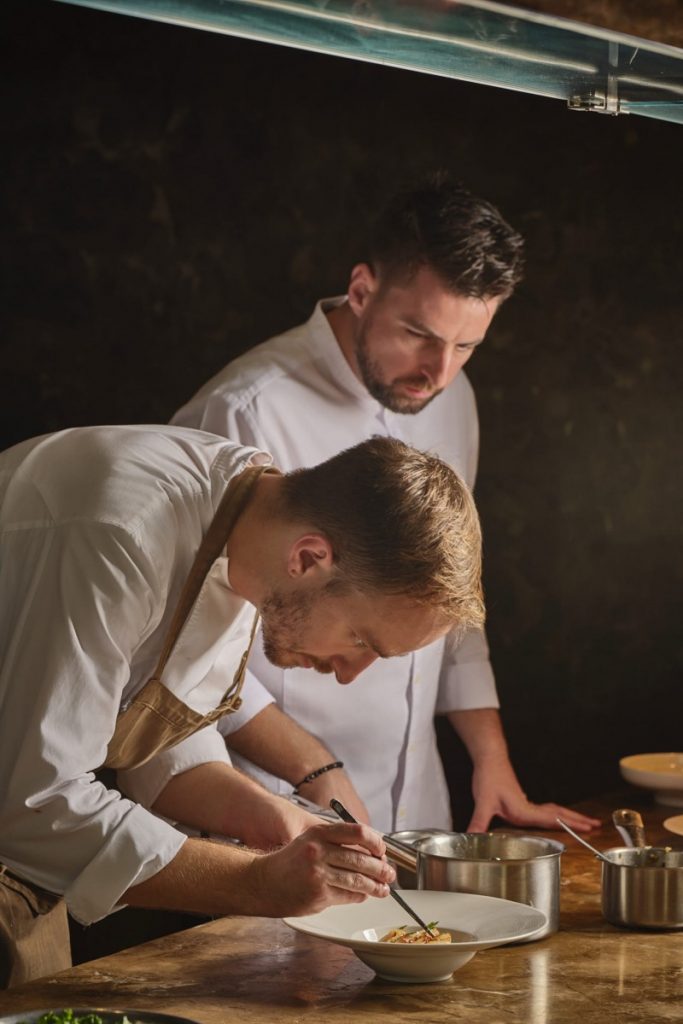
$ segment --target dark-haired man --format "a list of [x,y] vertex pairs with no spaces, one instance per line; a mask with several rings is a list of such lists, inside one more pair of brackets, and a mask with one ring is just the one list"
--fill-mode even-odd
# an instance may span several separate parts
[[[347,296],[319,302],[309,322],[260,345],[230,363],[175,415],[175,422],[204,429],[265,448],[287,469],[312,463],[375,433],[391,435],[438,454],[473,486],[478,458],[478,427],[474,395],[462,368],[483,342],[494,315],[521,277],[523,241],[493,206],[439,174],[395,195],[376,222],[367,260],[352,268]],[[461,643],[452,636],[412,656],[370,667],[362,692],[347,694],[313,681],[297,670],[285,674],[269,665],[257,648],[249,665],[263,686],[225,726],[229,747],[248,760],[239,762],[277,792],[288,793],[295,783],[301,795],[326,807],[330,796],[342,794],[358,815],[385,831],[422,827],[450,827],[449,799],[435,741],[434,712],[446,714],[472,756],[475,809],[468,828],[485,831],[495,813],[516,824],[552,827],[560,810],[575,827],[587,830],[595,821],[552,804],[537,806],[526,799],[510,762],[500,721],[494,680],[483,632],[471,631]],[[272,749],[278,751],[279,772],[254,739],[257,721],[259,736],[268,722]]]

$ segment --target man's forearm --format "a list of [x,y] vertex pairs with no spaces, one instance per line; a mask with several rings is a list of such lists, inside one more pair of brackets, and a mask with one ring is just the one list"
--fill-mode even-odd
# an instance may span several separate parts
[[270,704],[240,729],[229,735],[227,739],[228,747],[269,773],[288,782],[294,786],[308,774],[336,759],[323,743],[283,712],[274,704]]
[[129,889],[122,899],[127,905],[155,909],[168,909],[208,915],[265,913],[263,894],[257,891],[253,881],[255,861],[261,854],[243,848],[196,839],[188,839],[168,865],[145,881]]
[[497,708],[478,708],[459,711],[448,712],[447,716],[451,724],[462,740],[467,749],[473,764],[477,765],[489,760],[509,760],[507,743],[504,734],[499,712]]
[[[295,786],[302,782],[311,773],[336,761],[336,756],[321,742],[272,703],[226,739],[229,747],[263,769]],[[345,771],[335,768],[302,785],[300,791],[302,796],[326,808],[331,796],[340,799],[360,822],[369,822],[368,811]]]
[[317,823],[285,847],[265,855],[227,845],[194,839],[187,840],[170,863],[147,880],[130,888],[123,898],[129,905],[210,914],[237,914],[281,916],[316,912],[333,903],[354,902],[365,896],[387,896],[396,873],[383,858],[385,848],[381,837],[366,825],[332,824]]
[[222,762],[210,762],[191,769],[172,778],[153,805],[154,812],[198,831],[238,838],[250,845],[265,849],[288,841],[313,823],[315,819],[300,809],[293,806],[230,766]]

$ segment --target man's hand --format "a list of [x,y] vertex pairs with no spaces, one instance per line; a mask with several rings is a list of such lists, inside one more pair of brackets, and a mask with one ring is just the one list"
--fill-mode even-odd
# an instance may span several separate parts
[[395,871],[384,859],[385,847],[380,835],[366,825],[318,823],[286,846],[272,853],[264,854],[241,847],[188,838],[170,862],[154,875],[129,889],[122,900],[132,906],[173,909],[206,914],[242,914],[272,917],[313,913],[333,904],[361,902],[369,896],[383,897],[389,895],[389,884],[395,880]]
[[520,785],[509,759],[505,758],[502,762],[487,761],[474,768],[472,785],[475,804],[474,812],[467,829],[468,832],[483,832],[488,830],[492,818],[496,815],[515,825],[557,830],[556,817],[561,817],[576,830],[585,832],[600,825],[600,821],[554,803],[535,804],[528,800]]
[[292,841],[307,829],[319,823],[320,818],[297,806],[284,798],[264,791],[264,795],[253,806],[253,817],[244,821],[239,838],[248,846],[261,850],[272,850]]
[[449,712],[448,718],[468,749],[474,768],[472,785],[475,809],[467,830],[481,832],[488,830],[492,818],[497,815],[515,825],[552,829],[557,829],[556,817],[560,816],[577,831],[587,831],[600,825],[600,821],[553,803],[538,805],[530,802],[521,787],[509,758],[507,745],[497,709],[481,708]]
[[339,800],[360,823],[369,823],[369,815],[367,809],[359,796],[346,772],[341,769],[335,769],[321,775],[310,783],[303,785],[299,791],[302,797],[313,802],[323,808],[328,809],[332,798]]
[[389,893],[389,884],[395,880],[395,871],[383,858],[385,847],[378,833],[365,825],[319,823],[308,830],[284,848],[254,861],[251,871],[255,903],[260,898],[267,902],[257,912],[272,916],[301,915],[318,912],[333,904],[362,902],[369,896],[386,897]]

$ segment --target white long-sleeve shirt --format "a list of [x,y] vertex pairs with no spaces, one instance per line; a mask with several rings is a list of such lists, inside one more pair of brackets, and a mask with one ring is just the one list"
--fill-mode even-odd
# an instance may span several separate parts
[[[96,427],[70,430],[21,443],[0,455],[0,861],[26,879],[65,896],[71,914],[85,924],[97,920],[118,906],[123,892],[162,869],[175,855],[187,836],[147,810],[173,775],[208,761],[231,761],[216,727],[205,728],[136,770],[120,773],[128,799],[94,781],[93,771],[103,763],[120,706],[131,699],[153,673],[176,601],[203,536],[232,477],[252,461],[270,461],[268,457],[209,434],[170,427]],[[164,673],[166,687],[194,710],[205,714],[218,704],[247,645],[254,608],[229,589],[225,558],[219,558],[212,567]]]
[[[333,678],[298,669],[284,671],[271,666],[256,643],[248,667],[279,706],[328,746],[343,761],[375,824],[381,830],[451,826],[450,804],[435,737],[433,713],[499,706],[484,633],[472,632],[458,648],[446,638],[408,657],[374,662],[351,687],[340,687]],[[393,414],[374,399],[352,372],[333,334],[324,312],[340,298],[320,302],[307,322],[244,353],[208,382],[174,417],[175,423],[209,430],[270,452],[277,466],[284,471],[315,464],[375,434],[394,436],[420,449],[437,453],[473,487],[478,459],[478,423],[472,387],[462,370],[447,390],[417,415]],[[227,737],[264,706],[264,692],[251,684],[241,711],[219,725]],[[292,787],[234,756],[234,761],[276,792],[289,793]]]

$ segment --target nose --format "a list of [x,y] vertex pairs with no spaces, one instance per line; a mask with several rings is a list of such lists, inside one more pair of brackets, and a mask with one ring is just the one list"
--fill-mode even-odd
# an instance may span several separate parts
[[377,659],[377,655],[372,650],[364,650],[351,660],[347,658],[332,659],[332,664],[337,682],[343,685],[353,682],[363,671]]
[[443,389],[449,382],[449,374],[454,354],[452,348],[445,346],[434,346],[425,355],[422,364],[422,370],[429,379],[432,386],[436,389]]

